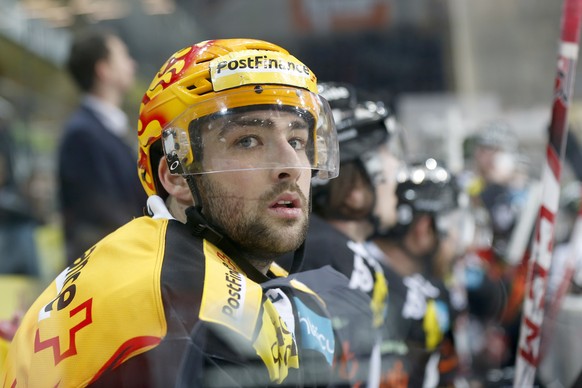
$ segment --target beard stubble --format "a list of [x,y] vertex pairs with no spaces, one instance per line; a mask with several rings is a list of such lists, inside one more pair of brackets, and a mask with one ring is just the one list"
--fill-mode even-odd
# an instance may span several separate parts
[[[219,228],[242,249],[241,255],[254,262],[269,262],[286,253],[296,250],[303,242],[307,234],[308,224],[308,201],[296,183],[288,182],[282,182],[256,199],[241,196],[223,189],[203,175],[198,181],[201,192],[201,199],[204,214],[211,224]],[[273,220],[266,217],[265,210],[271,202],[284,192],[296,193],[301,199],[304,217],[300,220]]]

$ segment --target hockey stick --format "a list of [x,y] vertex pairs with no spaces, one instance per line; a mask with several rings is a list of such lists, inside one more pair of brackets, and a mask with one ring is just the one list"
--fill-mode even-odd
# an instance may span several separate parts
[[[541,363],[549,346],[554,330],[555,322],[563,304],[564,298],[568,291],[576,273],[576,261],[582,249],[582,207],[579,203],[578,210],[575,222],[570,234],[569,243],[564,263],[562,264],[564,268],[561,280],[553,295],[548,295],[546,307],[549,311],[546,315],[544,327],[541,342],[540,358],[538,362]],[[578,192],[582,195],[582,153],[576,137],[571,131],[568,131],[566,143],[565,159],[572,169],[578,181]],[[582,279],[576,279],[577,283]],[[575,276],[579,277],[580,273]]]
[[548,143],[546,149],[546,162],[542,171],[542,199],[536,223],[536,228],[529,262],[526,288],[517,354],[514,387],[533,387],[540,354],[541,336],[545,304],[545,295],[552,254],[555,217],[558,209],[562,163],[565,153],[567,133],[567,117],[573,88],[578,49],[582,4],[582,0],[564,0],[562,12],[560,42]]
[[[566,255],[563,265],[564,269],[561,280],[553,296],[551,294],[549,299],[546,303],[549,311],[545,319],[546,323],[542,333],[541,346],[541,350],[539,360],[540,363],[545,355],[545,350],[548,349],[553,333],[557,317],[561,309],[565,297],[576,274],[576,277],[580,276],[576,271],[576,262],[582,250],[582,207],[580,206],[570,237]],[[578,282],[580,279],[576,279]]]

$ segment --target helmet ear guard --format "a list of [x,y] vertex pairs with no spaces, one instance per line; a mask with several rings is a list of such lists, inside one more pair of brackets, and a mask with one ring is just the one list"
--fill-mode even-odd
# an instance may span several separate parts
[[169,127],[162,132],[162,141],[164,153],[165,154],[169,169],[172,174],[177,174],[184,175],[186,172],[183,166],[193,160],[192,149],[191,151],[189,137],[186,132],[182,132],[177,128],[173,127]]
[[401,204],[397,206],[397,222],[399,225],[406,226],[410,225],[412,223],[414,216],[414,212],[412,208],[409,204]]
[[413,222],[417,214],[414,209],[410,204],[406,203],[398,203],[396,210],[396,223],[389,229],[384,231],[376,230],[375,233],[377,236],[381,236],[388,237],[393,239],[400,238],[406,234]]

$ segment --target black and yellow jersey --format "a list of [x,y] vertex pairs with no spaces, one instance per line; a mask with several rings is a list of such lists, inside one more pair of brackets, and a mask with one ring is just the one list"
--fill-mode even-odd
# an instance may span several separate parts
[[[452,326],[454,318],[449,293],[443,282],[418,273],[403,277],[382,261],[385,275],[390,286],[387,318],[382,331],[382,370],[381,387],[420,387],[428,381],[434,383],[427,385],[443,387],[452,385],[458,363],[454,345]],[[379,261],[383,260],[384,255],[374,243],[368,243],[367,248]]]
[[[335,329],[342,347],[342,361],[339,367],[340,376],[347,377],[353,386],[376,386],[379,380],[380,366],[379,346],[382,327],[386,318],[388,295],[388,285],[381,266],[370,254],[363,244],[355,242],[318,216],[312,215],[310,219],[310,229],[305,243],[304,270],[312,270],[330,267],[343,275],[345,289],[340,296],[337,292],[328,292],[321,288],[325,287],[321,278],[305,277],[305,283],[315,290],[324,300],[332,317]],[[285,256],[281,262],[287,269],[290,265],[290,256]]]
[[[348,278],[350,288],[364,292],[370,297],[370,308],[372,312],[374,327],[380,327],[385,319],[388,294],[388,285],[381,266],[367,250],[365,244],[354,242],[327,222],[316,215],[311,215],[310,220],[310,226],[308,235],[305,242],[305,254],[303,270],[316,269],[328,265],[344,275]],[[289,258],[285,257],[284,266],[288,267]]]
[[[385,272],[390,284],[390,292],[388,316],[382,335],[383,341],[381,348],[383,364],[382,382],[387,386],[408,387],[422,386],[424,381],[429,378],[437,382],[439,386],[448,386],[452,381],[457,364],[452,333],[452,315],[448,291],[442,284],[419,274],[405,277],[400,276],[386,267]],[[407,381],[407,385],[386,383],[396,381]]]
[[313,386],[328,383],[336,350],[334,333],[323,302],[305,285],[293,277],[278,277],[270,271],[271,280],[266,281],[249,278],[226,254],[209,242],[192,236],[188,226],[172,219],[141,217],[132,221],[100,241],[61,273],[31,306],[13,340],[0,376],[2,387],[32,387],[131,386],[147,387],[196,386]]

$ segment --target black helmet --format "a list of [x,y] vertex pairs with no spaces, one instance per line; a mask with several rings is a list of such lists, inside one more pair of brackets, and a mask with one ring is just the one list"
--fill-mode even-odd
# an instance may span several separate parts
[[390,111],[381,101],[358,101],[357,92],[354,86],[346,83],[329,82],[318,84],[319,94],[329,102],[336,125],[340,150],[340,163],[355,161],[360,159],[364,153],[377,149],[379,145],[388,141],[394,128],[389,119],[393,117]]
[[[329,102],[336,126],[340,153],[340,166],[349,163],[357,163],[371,185],[375,186],[377,182],[377,177],[383,176],[383,167],[376,153],[381,146],[387,144],[393,134],[397,129],[392,112],[381,101],[359,101],[356,89],[352,84],[336,82],[318,83],[319,94]],[[328,209],[329,181],[313,178],[313,192],[314,210],[318,213],[334,214],[334,209]]]
[[432,158],[418,162],[410,163],[406,172],[400,174],[396,192],[398,200],[397,209],[397,224],[387,232],[387,237],[400,237],[405,234],[410,226],[418,215],[423,214],[431,215],[435,221],[435,229],[440,232],[438,216],[456,209],[460,206],[460,198],[461,192],[455,177],[440,163]]

